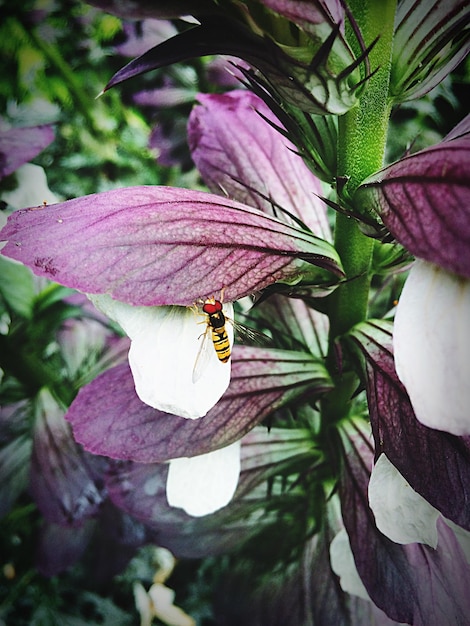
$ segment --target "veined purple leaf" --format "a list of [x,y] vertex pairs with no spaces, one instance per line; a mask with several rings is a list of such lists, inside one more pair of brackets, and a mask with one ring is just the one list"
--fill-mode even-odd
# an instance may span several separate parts
[[253,93],[245,90],[235,90],[225,94],[198,94],[199,104],[192,109],[188,124],[188,139],[193,160],[209,188],[215,193],[221,193],[269,214],[273,214],[290,223],[289,214],[299,219],[316,235],[331,241],[331,233],[326,214],[326,206],[320,198],[322,191],[320,182],[296,152],[295,147],[269,124],[263,117],[280,125],[263,101]]
[[232,301],[275,282],[299,282],[312,263],[340,275],[340,258],[331,244],[246,206],[208,193],[167,187],[142,186],[126,188],[95,194],[45,207],[38,207],[14,212],[0,235],[7,243],[1,253],[26,264],[37,274],[86,293],[107,293],[118,300],[135,305],[193,304],[198,298],[207,297],[224,289],[225,301]]
[[340,493],[343,519],[349,538],[358,572],[372,600],[392,619],[417,626],[427,626],[434,623],[444,626],[466,623],[470,609],[470,597],[468,593],[470,582],[470,568],[454,534],[442,519],[438,520],[438,546],[436,550],[422,544],[399,545],[391,541],[377,529],[373,514],[368,505],[367,491],[373,457],[373,449],[367,435],[342,428],[341,433],[344,450],[343,469],[340,481]]
[[392,324],[382,320],[361,323],[351,331],[349,340],[365,359],[369,411],[376,450],[376,459],[383,452],[413,488],[446,517],[470,531],[470,510],[468,504],[470,497],[470,437],[458,437],[429,428],[421,424],[415,417],[407,392],[396,374],[392,348]]
[[173,458],[200,455],[228,445],[237,440],[259,423],[270,413],[285,404],[299,399],[304,393],[319,394],[331,388],[331,382],[325,368],[321,363],[306,354],[286,351],[270,350],[245,346],[235,346],[232,357],[232,376],[229,388],[219,402],[200,420],[189,420],[153,409],[139,400],[135,392],[134,381],[126,364],[107,371],[81,390],[68,411],[66,418],[72,425],[76,440],[91,452],[119,459],[129,459],[144,463],[165,461]]
[[51,143],[54,139],[54,131],[51,125],[40,125],[31,127],[19,127],[0,130],[0,179],[12,173],[22,165],[28,162],[35,157]]
[[470,49],[470,32],[468,28],[470,21],[470,14],[467,0],[431,0],[402,0],[397,7],[392,63],[390,92],[395,101],[399,102],[421,97],[443,80],[466,56]]
[[30,476],[30,487],[32,495],[47,521],[63,525],[78,526],[86,519],[96,514],[103,501],[103,495],[100,475],[104,469],[104,459],[89,455],[79,448],[73,439],[70,427],[64,419],[62,411],[50,396],[43,390],[39,400],[40,404],[36,418]]
[[[392,235],[414,255],[434,263],[449,271],[470,278],[470,138],[467,132],[452,138],[447,138],[439,144],[402,159],[383,169],[366,180],[358,189],[354,197],[354,202],[363,211],[378,212]],[[466,132],[466,125],[459,127]]]

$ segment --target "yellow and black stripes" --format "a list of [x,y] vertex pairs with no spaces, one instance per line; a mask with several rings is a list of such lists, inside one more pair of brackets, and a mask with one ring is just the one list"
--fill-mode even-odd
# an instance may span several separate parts
[[221,362],[226,363],[229,359],[231,355],[231,348],[229,338],[224,326],[220,328],[215,328],[211,325],[212,338],[213,344],[218,358]]

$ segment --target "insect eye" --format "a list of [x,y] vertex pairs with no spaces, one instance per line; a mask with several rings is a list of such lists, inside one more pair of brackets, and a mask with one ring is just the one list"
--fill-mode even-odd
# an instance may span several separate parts
[[207,302],[204,304],[202,308],[203,312],[209,315],[214,314],[222,310],[222,304],[220,301],[216,300],[213,302]]

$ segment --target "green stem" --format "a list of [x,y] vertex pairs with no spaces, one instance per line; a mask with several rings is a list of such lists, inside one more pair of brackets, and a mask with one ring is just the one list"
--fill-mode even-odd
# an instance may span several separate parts
[[[368,81],[357,106],[339,118],[338,153],[338,176],[343,177],[348,181],[343,192],[345,199],[351,198],[355,190],[365,178],[382,167],[390,112],[388,93],[396,0],[350,0],[348,4],[360,29],[366,46],[379,37],[369,56],[371,71],[377,70]],[[335,246],[342,260],[347,279],[332,295],[329,300],[330,334],[330,347],[328,362],[334,376],[335,364],[334,344],[337,338],[348,331],[353,326],[367,317],[371,275],[370,270],[374,241],[362,233],[356,220],[338,212],[335,227]],[[341,374],[336,377],[336,388],[323,402],[323,412],[327,421],[340,419],[348,413],[350,396],[357,385],[357,376]],[[357,41],[351,30],[348,34],[353,48],[357,48]]]
[[[338,159],[338,175],[347,177],[348,183],[345,192],[349,197],[363,180],[382,166],[385,149],[390,107],[388,95],[394,18],[397,0],[367,0],[350,0],[349,5],[361,31],[366,45],[379,38],[370,54],[371,71],[379,68],[368,82],[357,106],[339,118]],[[357,221],[338,212],[336,219],[335,236],[335,246],[342,260],[346,275],[346,281],[332,296],[330,306],[331,340],[346,332],[355,324],[366,318],[370,283],[370,266],[374,241],[361,233]],[[350,39],[355,42],[355,36]]]

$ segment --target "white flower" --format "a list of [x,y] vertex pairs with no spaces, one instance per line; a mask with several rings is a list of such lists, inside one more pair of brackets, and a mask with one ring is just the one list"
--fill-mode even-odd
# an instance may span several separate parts
[[381,454],[371,473],[368,492],[370,506],[374,514],[376,523],[379,530],[394,542],[401,544],[407,544],[417,542],[427,544],[436,549],[438,541],[438,536],[436,523],[440,513],[419,494],[414,490],[390,461],[385,454]]
[[240,457],[241,439],[230,445],[220,449],[201,455],[189,458],[179,458],[171,460],[167,482],[167,498],[170,506],[181,508],[188,514],[196,517],[210,514],[227,505],[231,500],[236,490],[240,472]]
[[349,538],[346,531],[343,528],[334,538],[330,545],[330,561],[333,572],[339,577],[341,586],[344,591],[370,601],[370,598],[363,583],[358,574],[350,546]]
[[[224,363],[219,361],[212,345],[208,345],[208,356],[201,376],[194,382],[193,377],[194,368],[207,327],[204,316],[200,316],[188,307],[176,306],[134,306],[112,299],[108,294],[88,296],[98,309],[118,323],[131,340],[129,359],[137,394],[144,403],[157,409],[186,418],[195,419],[203,416],[216,404],[227,388],[230,381],[230,362]],[[233,308],[230,303],[224,305],[224,315],[233,320]],[[226,329],[231,345],[233,345],[233,326],[228,321]]]
[[420,260],[415,262],[407,279],[397,307],[394,328],[394,350],[396,370],[409,395],[417,419],[426,426],[458,435],[470,435],[470,280],[452,274],[430,263]]

